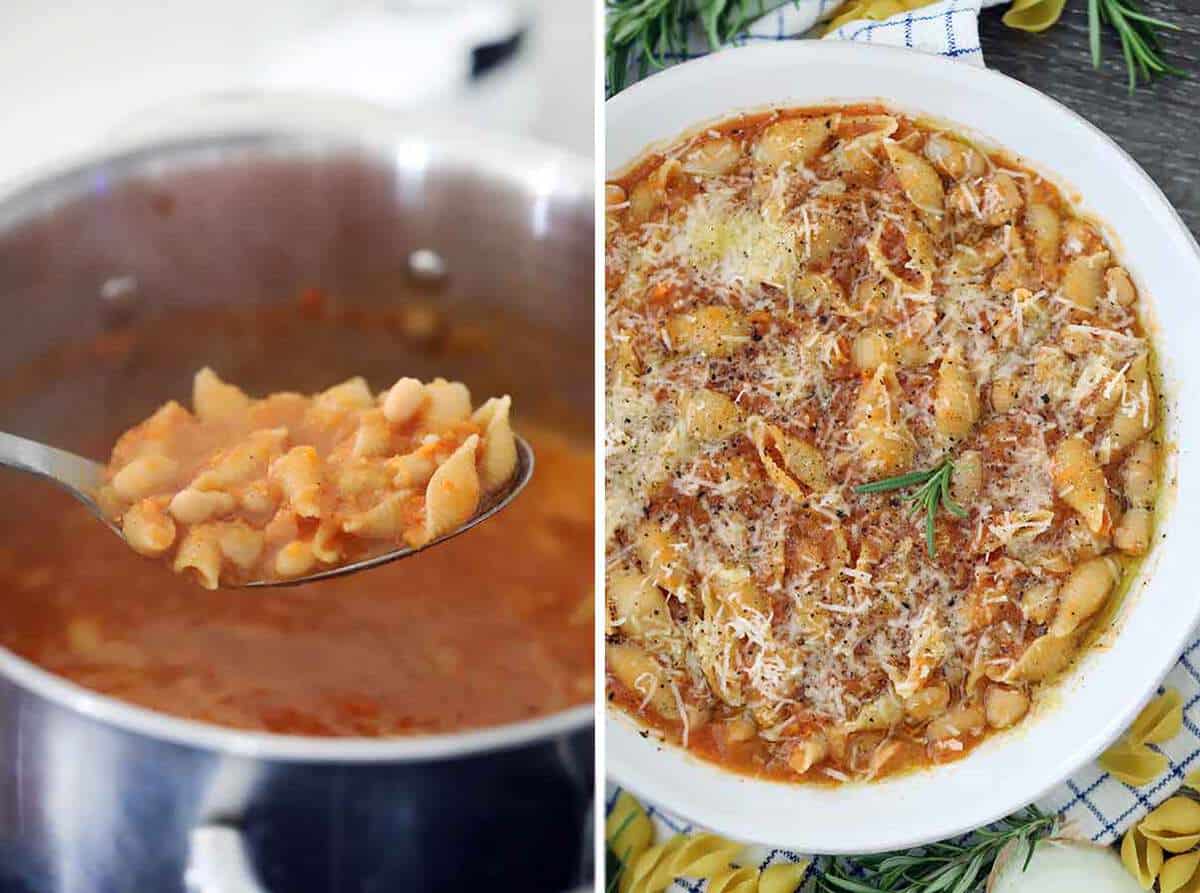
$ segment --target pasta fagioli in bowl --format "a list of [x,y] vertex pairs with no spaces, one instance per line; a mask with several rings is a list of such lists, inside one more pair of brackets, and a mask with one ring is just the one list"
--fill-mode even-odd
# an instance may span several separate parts
[[[621,783],[730,835],[821,852],[868,851],[927,841],[978,825],[1034,799],[1112,740],[1171,664],[1200,610],[1164,584],[1181,555],[1170,544],[1186,513],[1168,509],[1181,482],[1188,413],[1171,340],[1196,325],[1179,290],[1178,269],[1199,267],[1195,243],[1146,176],[1102,135],[1042,96],[999,75],[916,54],[847,46],[793,45],[726,52],[654,77],[610,101],[607,236],[607,654],[611,772]],[[1148,659],[1144,639],[1169,625],[1172,641]],[[1086,147],[1081,164],[1062,153]]]

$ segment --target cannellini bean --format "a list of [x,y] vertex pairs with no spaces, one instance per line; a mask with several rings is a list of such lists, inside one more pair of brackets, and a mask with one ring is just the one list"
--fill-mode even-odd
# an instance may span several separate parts
[[935,683],[917,691],[904,700],[904,709],[906,717],[913,722],[921,723],[929,720],[945,711],[950,699],[950,692],[948,686],[944,683]]
[[1076,567],[1061,588],[1058,611],[1050,628],[1051,634],[1061,638],[1069,635],[1098,612],[1108,597],[1120,575],[1120,567],[1113,558],[1105,556],[1086,561]]
[[882,364],[895,361],[895,351],[892,339],[875,329],[866,329],[857,336],[851,347],[851,357],[856,367],[861,371],[872,372]]
[[988,687],[984,696],[986,718],[989,726],[998,729],[1008,728],[1013,725],[1025,715],[1029,708],[1029,697],[1023,690],[993,684]]
[[1131,506],[1147,508],[1153,505],[1158,486],[1157,481],[1157,449],[1150,440],[1142,440],[1133,449],[1121,467],[1121,477],[1124,496]]
[[316,559],[309,543],[297,540],[289,543],[279,550],[275,562],[275,570],[280,577],[293,578],[302,576],[310,572],[315,565]]
[[129,508],[122,516],[122,531],[129,546],[140,554],[150,557],[163,555],[174,542],[176,535],[176,528],[173,520],[162,509],[161,505],[155,500],[144,499]]
[[127,501],[133,502],[154,494],[168,486],[178,470],[178,463],[171,459],[162,455],[150,454],[135,458],[114,475],[111,481],[112,488],[118,496]]
[[829,744],[824,734],[817,732],[801,739],[796,742],[789,753],[788,760],[789,767],[798,774],[804,774],[827,757],[829,752]]
[[926,736],[928,740],[937,742],[952,739],[976,736],[982,732],[986,721],[983,708],[977,705],[960,705],[931,720],[926,730]]
[[403,424],[414,418],[421,408],[425,398],[423,385],[419,380],[412,378],[401,378],[390,388],[385,396],[382,409],[387,420],[395,424]]
[[1137,556],[1145,554],[1149,549],[1153,526],[1153,513],[1145,508],[1130,508],[1122,517],[1113,532],[1113,546],[1127,554]]
[[195,524],[232,511],[237,501],[231,494],[215,490],[207,491],[188,488],[177,493],[171,500],[167,509],[175,519],[186,524]]
[[1107,286],[1107,293],[1110,298],[1123,307],[1130,307],[1137,301],[1137,291],[1128,272],[1123,267],[1115,266],[1107,270],[1105,274],[1105,282]]

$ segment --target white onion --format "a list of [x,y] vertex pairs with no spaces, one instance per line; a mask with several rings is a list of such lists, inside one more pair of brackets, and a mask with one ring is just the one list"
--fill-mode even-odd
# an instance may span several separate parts
[[1139,884],[1125,869],[1118,856],[1112,849],[1078,841],[1061,839],[1046,839],[1037,844],[1032,858],[1023,872],[1026,849],[1009,845],[998,857],[988,881],[987,893],[1074,893],[1078,891],[1089,893],[1142,893]]

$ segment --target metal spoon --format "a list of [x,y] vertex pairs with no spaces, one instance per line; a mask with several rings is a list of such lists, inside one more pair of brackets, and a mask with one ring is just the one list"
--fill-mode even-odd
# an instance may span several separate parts
[[[82,503],[115,534],[124,539],[123,531],[104,516],[93,496],[104,482],[105,466],[73,453],[0,431],[0,467],[8,467],[45,478],[59,485]],[[406,557],[452,538],[486,520],[507,506],[527,485],[533,473],[534,455],[530,446],[523,438],[515,436],[518,464],[509,487],[482,504],[476,514],[462,526],[418,548],[405,547],[347,564],[323,570],[303,577],[280,580],[255,581],[243,585],[247,587],[264,587],[297,585],[353,573]]]

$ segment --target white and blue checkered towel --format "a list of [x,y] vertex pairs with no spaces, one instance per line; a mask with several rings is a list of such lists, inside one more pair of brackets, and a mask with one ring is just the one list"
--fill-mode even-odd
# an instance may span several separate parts
[[[1141,788],[1132,788],[1107,774],[1093,763],[1042,798],[1038,806],[1064,815],[1066,834],[1104,844],[1114,843],[1125,830],[1178,789],[1186,772],[1200,767],[1200,638],[1195,638],[1163,685],[1179,690],[1184,702],[1184,729],[1176,738],[1157,749],[1168,757],[1171,768],[1165,776]],[[983,55],[978,32],[978,20],[980,9],[1004,4],[1008,0],[944,0],[880,21],[847,21],[825,37],[912,48],[955,58],[982,67]],[[797,0],[751,24],[733,43],[741,45],[769,40],[784,40],[808,36],[816,25],[832,16],[845,0]],[[663,834],[692,830],[692,824],[652,804],[646,804]],[[706,54],[708,47],[699,33],[691,41],[688,53],[666,58],[672,64]],[[797,854],[763,850],[763,861],[796,860]],[[609,805],[613,802],[615,789],[609,788]]]

